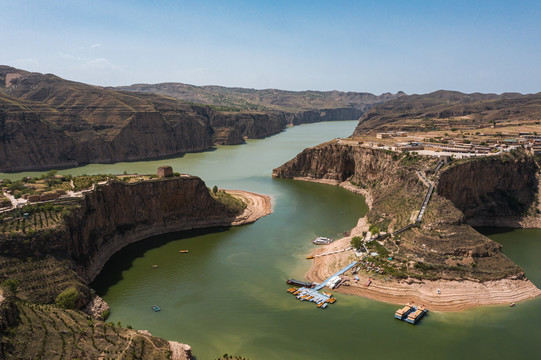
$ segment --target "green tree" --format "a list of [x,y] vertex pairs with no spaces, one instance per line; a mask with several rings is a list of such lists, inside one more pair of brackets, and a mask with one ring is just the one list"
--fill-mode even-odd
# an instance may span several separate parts
[[101,319],[105,321],[109,316],[110,314],[110,310],[106,309],[101,312]]
[[362,245],[362,238],[357,236],[355,237],[353,237],[350,243],[352,247],[356,249],[360,249]]
[[58,295],[55,301],[56,305],[62,308],[69,309],[75,309],[77,302],[78,299],[80,294],[79,293],[75,287],[69,287]]
[[216,194],[218,191],[218,189],[216,185],[215,185],[212,190],[213,194]]

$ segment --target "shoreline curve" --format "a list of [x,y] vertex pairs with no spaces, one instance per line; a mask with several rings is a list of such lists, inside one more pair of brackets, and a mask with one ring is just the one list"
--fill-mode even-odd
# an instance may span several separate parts
[[[354,295],[393,304],[404,304],[410,302],[424,305],[434,311],[459,311],[479,306],[492,305],[503,305],[522,301],[540,296],[541,291],[537,286],[527,279],[505,279],[480,282],[468,280],[425,280],[407,279],[398,281],[394,280],[375,279],[368,275],[358,272],[359,282],[355,284],[352,277],[349,287],[341,287],[333,291],[340,293]],[[321,282],[349,263],[355,255],[350,250],[333,255],[314,258],[312,264],[305,277],[308,281]],[[314,255],[350,247],[349,243],[354,236],[361,236],[363,231],[368,231],[368,224],[365,216],[358,220],[357,224],[350,232],[350,236],[342,238],[328,245],[320,246],[308,255]],[[316,179],[305,177],[296,177],[292,179],[297,180],[320,183],[342,187],[350,191],[363,195],[370,209],[372,206],[372,196],[368,191],[356,188],[348,182],[341,182],[330,179]],[[369,278],[373,280],[368,288],[366,284]]]

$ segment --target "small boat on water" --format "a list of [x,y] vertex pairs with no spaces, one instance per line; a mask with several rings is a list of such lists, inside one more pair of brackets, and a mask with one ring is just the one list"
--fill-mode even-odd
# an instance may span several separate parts
[[314,259],[314,256],[307,256],[306,259]]
[[292,279],[288,279],[286,282],[287,284],[302,287],[311,288],[315,285],[314,284],[310,282],[306,282],[298,280]]
[[180,250],[179,253],[189,253],[189,250]]
[[330,238],[322,237],[317,237],[316,239],[312,241],[313,244],[318,245],[327,245],[333,242],[334,240]]
[[157,312],[161,310],[157,305],[153,305],[152,308],[155,312]]

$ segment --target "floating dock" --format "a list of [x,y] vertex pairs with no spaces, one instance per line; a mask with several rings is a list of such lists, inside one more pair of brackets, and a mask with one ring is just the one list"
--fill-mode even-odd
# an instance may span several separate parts
[[401,320],[403,320],[414,310],[413,305],[409,304],[404,307],[400,309],[398,309],[395,313],[395,318]]
[[333,294],[319,291],[322,289],[329,283],[331,279],[338,277],[355,266],[359,262],[355,261],[350,264],[336,273],[331,276],[321,283],[312,288],[305,287],[295,288],[294,287],[287,290],[287,291],[295,296],[298,300],[303,301],[308,301],[316,303],[318,308],[325,309],[329,304],[333,304],[337,300],[331,296]]
[[422,306],[417,307],[411,304],[409,304],[402,308],[396,311],[394,317],[397,319],[402,320],[411,324],[415,324],[429,311]]
[[415,310],[408,315],[404,320],[405,321],[412,324],[415,324],[429,311],[420,305],[419,307],[415,308]]
[[359,262],[355,261],[350,264],[336,273],[331,276],[321,283],[314,287],[314,290],[318,291],[325,287],[330,280],[335,277],[343,274],[355,266]]

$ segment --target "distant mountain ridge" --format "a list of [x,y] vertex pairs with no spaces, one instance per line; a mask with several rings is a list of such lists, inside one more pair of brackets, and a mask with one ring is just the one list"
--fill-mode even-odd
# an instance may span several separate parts
[[504,93],[500,95],[494,94],[484,94],[478,93],[466,94],[454,91],[439,90],[428,94],[420,95],[405,95],[374,106],[362,115],[353,136],[358,136],[363,134],[393,130],[419,130],[431,123],[446,121],[475,125],[487,125],[494,122],[526,121],[541,121],[541,92],[534,94]]
[[381,103],[405,95],[402,91],[396,94],[386,93],[379,95],[363,92],[317,91],[289,91],[274,89],[267,89],[261,90],[233,87],[225,87],[212,85],[198,86],[180,83],[160,83],[156,84],[137,84],[112,88],[118,90],[159,94],[173,97],[182,100],[195,103],[213,105],[225,110],[244,111],[264,111],[275,110],[293,112],[299,112],[309,110],[344,108],[352,108],[365,111],[372,104]]
[[[380,97],[365,93],[361,94],[332,92],[320,96],[315,92],[304,92],[300,95],[294,92],[270,91],[275,93],[265,109],[241,109],[222,104],[218,106],[209,100],[210,106],[180,100],[169,96],[107,88],[66,80],[52,74],[33,73],[7,66],[0,66],[0,172],[77,166],[89,163],[102,163],[153,159],[209,149],[216,144],[240,144],[247,138],[260,138],[278,133],[288,125],[324,121],[356,119],[371,105],[399,95],[387,95]],[[300,109],[307,96],[320,99]],[[231,93],[243,93],[244,89],[233,89]],[[235,97],[236,101],[241,101],[243,97]],[[194,97],[200,92],[194,90]]]

